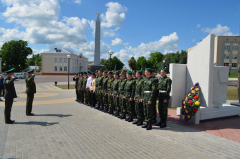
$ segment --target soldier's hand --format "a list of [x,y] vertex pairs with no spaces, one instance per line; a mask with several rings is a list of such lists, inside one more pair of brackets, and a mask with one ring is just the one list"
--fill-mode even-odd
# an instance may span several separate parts
[[125,98],[125,96],[122,97]]
[[133,98],[130,98],[130,101],[133,101]]
[[142,102],[141,98],[140,100],[139,98],[139,102]]
[[167,103],[167,99],[164,99],[163,103]]
[[151,104],[153,102],[149,101],[148,100],[148,104]]
[[117,95],[116,97],[118,98],[120,96]]

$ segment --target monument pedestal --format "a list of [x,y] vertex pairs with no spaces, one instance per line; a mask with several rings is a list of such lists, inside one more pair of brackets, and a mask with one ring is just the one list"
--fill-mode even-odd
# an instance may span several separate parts
[[92,65],[92,67],[91,71],[94,72],[97,70],[102,69],[103,69],[104,66],[102,65]]

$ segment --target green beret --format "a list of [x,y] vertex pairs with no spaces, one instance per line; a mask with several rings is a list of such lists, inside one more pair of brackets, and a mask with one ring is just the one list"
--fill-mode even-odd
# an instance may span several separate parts
[[101,69],[97,70],[103,72],[103,70]]
[[113,74],[113,72],[111,71],[109,71],[108,74]]
[[128,72],[127,73],[127,74],[132,75],[132,72],[130,71]]
[[150,68],[146,68],[147,71],[152,72],[152,69]]
[[14,71],[14,68],[11,69],[5,72],[6,73],[10,73]]
[[109,73],[106,71],[104,71],[104,73]]
[[87,73],[91,74],[90,70],[89,72],[88,70]]
[[96,76],[96,75],[93,71],[93,73],[90,74]]
[[167,72],[167,69],[165,68],[160,69],[164,71]]
[[83,74],[87,74],[87,72],[83,72]]
[[136,71],[140,74],[142,74],[142,70],[140,70]]
[[119,75],[119,73],[120,72],[116,71],[113,73]]
[[78,74],[82,75],[84,73],[81,72]]
[[34,72],[34,69],[30,70],[26,72],[28,73]]

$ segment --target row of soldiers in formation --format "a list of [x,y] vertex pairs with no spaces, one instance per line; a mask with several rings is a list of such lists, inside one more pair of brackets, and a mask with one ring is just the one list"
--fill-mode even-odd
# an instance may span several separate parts
[[[96,71],[95,73],[87,72],[81,72],[77,74],[74,78],[76,90],[77,97],[77,101],[84,104],[88,105],[105,112],[112,114],[121,119],[124,119],[129,122],[132,122],[138,126],[144,125],[142,127],[148,130],[152,130],[152,124],[154,124],[163,128],[167,126],[166,124],[168,112],[168,104],[170,96],[169,96],[171,89],[171,84],[172,82],[170,78],[166,76],[166,69],[164,68],[161,70],[159,79],[155,77],[154,71],[150,67],[145,69],[139,70],[135,74],[130,71],[129,72],[119,71],[114,72],[110,71],[108,72],[101,69]],[[158,99],[158,108],[160,119],[161,119],[159,123],[157,123],[156,118],[156,102]],[[91,86],[89,86],[89,78],[91,78]],[[137,120],[133,121],[136,116]],[[146,124],[143,124],[145,120]]]

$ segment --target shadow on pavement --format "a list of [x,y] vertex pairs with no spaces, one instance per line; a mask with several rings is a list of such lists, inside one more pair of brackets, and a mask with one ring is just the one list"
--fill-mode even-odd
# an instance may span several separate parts
[[59,124],[59,122],[54,122],[50,123],[46,122],[30,121],[28,122],[16,122],[13,124],[19,124],[30,125],[34,125],[47,126],[51,126],[57,124]]
[[51,116],[62,117],[60,118],[64,117],[68,117],[73,115],[69,115],[57,114],[36,114],[33,116]]

